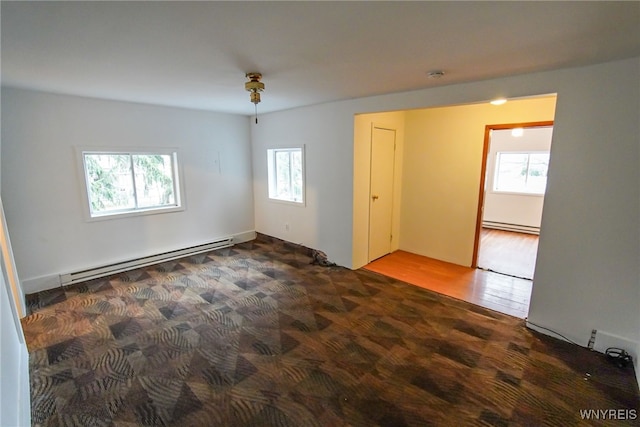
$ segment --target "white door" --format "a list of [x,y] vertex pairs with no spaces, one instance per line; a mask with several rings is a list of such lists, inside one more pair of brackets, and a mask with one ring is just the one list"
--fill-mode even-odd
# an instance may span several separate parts
[[373,127],[371,145],[371,166],[370,189],[369,254],[369,262],[379,258],[391,252],[393,196],[393,189],[395,154],[395,130]]

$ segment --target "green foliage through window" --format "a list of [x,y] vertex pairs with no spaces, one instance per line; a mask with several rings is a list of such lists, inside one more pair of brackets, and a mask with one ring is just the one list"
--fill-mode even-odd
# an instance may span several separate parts
[[269,198],[284,201],[304,204],[304,169],[303,148],[283,148],[281,149],[267,149],[268,165]]
[[83,156],[90,210],[92,217],[115,213],[129,212],[146,209],[178,206],[177,196],[176,161],[175,153],[168,154],[85,152]]

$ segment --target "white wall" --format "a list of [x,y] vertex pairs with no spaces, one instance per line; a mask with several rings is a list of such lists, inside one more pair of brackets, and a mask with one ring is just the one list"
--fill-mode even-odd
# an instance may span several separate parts
[[[350,265],[352,252],[351,239],[352,229],[353,171],[353,114],[341,102],[286,111],[279,113],[262,115],[258,125],[251,124],[252,133],[255,219],[256,231],[327,252],[330,259],[342,265]],[[302,207],[279,203],[268,199],[267,167],[267,148],[293,146],[305,144],[306,192],[306,205]],[[289,230],[285,230],[285,223],[289,224]]]
[[[530,321],[555,329],[579,343],[587,343],[591,328],[637,343],[640,339],[638,324],[640,292],[640,159],[640,58],[559,72],[564,78],[558,96],[554,134],[535,278],[529,315]],[[607,75],[615,78],[602,80]]]
[[[585,346],[593,328],[619,336],[636,343],[640,341],[640,271],[637,263],[640,258],[640,174],[638,166],[640,141],[638,125],[640,57],[585,67],[552,71],[325,104],[264,115],[259,125],[253,127],[254,175],[256,186],[256,230],[322,249],[334,260],[348,267],[361,267],[353,263],[352,248],[359,243],[353,241],[353,174],[354,114],[473,103],[501,96],[518,97],[557,92],[552,160],[542,222],[542,231],[529,317],[531,321],[559,332]],[[312,195],[307,209],[281,209],[264,201],[266,173],[261,154],[269,144],[287,143],[290,141],[307,143],[308,192]],[[285,217],[298,225],[285,235],[279,222]],[[409,197],[403,188],[403,202]],[[406,139],[404,157],[408,156]]]
[[29,357],[19,317],[23,317],[26,310],[22,293],[13,258],[12,250],[1,199],[0,200],[0,241],[1,245],[0,258],[0,426],[27,426],[31,424],[31,416],[29,380]]
[[[58,286],[58,274],[181,248],[209,241],[220,237],[254,231],[249,129],[247,117],[60,95],[7,88],[2,89],[2,193],[18,271],[26,293]],[[82,176],[74,147],[177,147],[184,180],[186,211],[89,222],[85,220],[81,180]]]
[[490,148],[487,158],[487,172],[484,203],[483,220],[493,222],[539,228],[541,223],[544,200],[544,195],[534,194],[516,194],[493,191],[495,174],[496,158],[498,152],[539,151],[550,151],[553,127],[542,127],[525,129],[523,135],[519,137],[511,136],[511,129],[503,130],[493,130],[491,135]]

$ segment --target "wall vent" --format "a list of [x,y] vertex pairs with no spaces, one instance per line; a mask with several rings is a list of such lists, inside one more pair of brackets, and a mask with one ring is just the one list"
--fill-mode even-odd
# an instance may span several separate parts
[[60,276],[60,284],[63,286],[106,276],[167,261],[214,250],[229,247],[233,245],[233,238],[229,237],[222,239],[186,248],[154,255],[129,260],[83,270],[62,274]]

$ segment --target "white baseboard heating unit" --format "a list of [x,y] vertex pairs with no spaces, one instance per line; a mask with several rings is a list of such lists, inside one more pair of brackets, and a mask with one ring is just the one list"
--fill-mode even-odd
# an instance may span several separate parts
[[60,275],[60,284],[63,286],[106,276],[159,263],[223,248],[229,247],[233,245],[233,237],[230,237],[186,248],[154,255],[139,258],[115,263]]
[[507,231],[511,231],[524,233],[531,234],[539,234],[540,230],[540,227],[513,224],[496,222],[487,221],[483,221],[482,227],[491,229],[495,229]]

